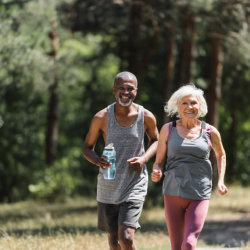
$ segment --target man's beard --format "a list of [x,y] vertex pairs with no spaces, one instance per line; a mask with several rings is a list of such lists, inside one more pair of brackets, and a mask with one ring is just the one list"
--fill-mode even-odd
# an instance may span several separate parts
[[130,106],[132,104],[133,100],[134,99],[130,98],[129,102],[127,102],[125,103],[121,101],[120,97],[118,97],[118,101],[121,106],[126,107]]

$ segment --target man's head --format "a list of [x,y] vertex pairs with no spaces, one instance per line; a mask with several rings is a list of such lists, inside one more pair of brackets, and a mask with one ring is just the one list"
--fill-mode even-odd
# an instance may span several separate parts
[[132,79],[130,80],[134,79],[136,83],[136,89],[138,85],[138,84],[136,76],[132,73],[127,71],[123,71],[123,72],[118,73],[115,78],[114,81],[114,86],[115,86],[117,81],[122,78],[122,79],[126,78],[127,79]]
[[131,105],[135,98],[137,93],[137,85],[138,85],[136,76],[130,72],[124,71],[126,72],[121,72],[116,76],[114,81],[113,92],[115,96],[117,101],[121,106],[126,107]]

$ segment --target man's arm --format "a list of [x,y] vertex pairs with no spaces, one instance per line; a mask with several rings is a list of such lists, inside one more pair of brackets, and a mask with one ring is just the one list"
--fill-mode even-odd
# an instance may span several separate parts
[[129,163],[132,170],[136,171],[140,171],[144,164],[156,153],[158,142],[159,133],[156,124],[156,120],[153,114],[149,111],[145,109],[144,110],[144,128],[149,140],[148,146],[145,152],[142,156],[138,157],[135,157],[128,159],[128,163]]
[[145,131],[147,135],[149,142],[148,141],[148,146],[144,155],[145,160],[145,164],[153,155],[155,155],[157,148],[159,136],[159,133],[157,127],[156,119],[154,115],[149,111],[145,109],[144,114]]
[[99,111],[93,118],[88,132],[85,138],[82,150],[84,156],[88,161],[101,168],[110,166],[110,163],[107,162],[103,156],[99,157],[94,150],[97,140],[101,132],[105,134],[106,134],[105,129],[106,131],[106,122],[107,118],[106,109]]

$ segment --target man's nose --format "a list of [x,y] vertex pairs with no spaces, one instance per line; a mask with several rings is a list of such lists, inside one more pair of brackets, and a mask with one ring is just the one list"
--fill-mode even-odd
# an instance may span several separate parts
[[124,88],[122,91],[124,93],[130,93],[130,91],[129,90]]

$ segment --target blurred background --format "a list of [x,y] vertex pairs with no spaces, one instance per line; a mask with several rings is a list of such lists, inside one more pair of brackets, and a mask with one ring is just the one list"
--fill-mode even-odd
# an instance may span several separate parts
[[[138,77],[139,90],[136,102],[153,112],[156,116],[159,130],[168,119],[162,109],[172,92],[184,84],[192,82],[204,90],[209,110],[206,121],[219,129],[227,155],[226,184],[250,185],[250,52],[250,4],[248,0],[70,0],[2,0],[0,4],[0,202],[13,202],[28,199],[35,199],[51,201],[64,200],[68,197],[85,196],[95,196],[98,168],[86,161],[82,155],[81,148],[92,118],[96,112],[115,101],[112,90],[114,76],[121,71],[131,71]],[[150,181],[147,202],[156,203],[162,200],[161,183],[155,184]],[[101,138],[96,145],[97,152],[101,153],[104,143]],[[148,164],[149,173],[152,167],[153,159]]]

